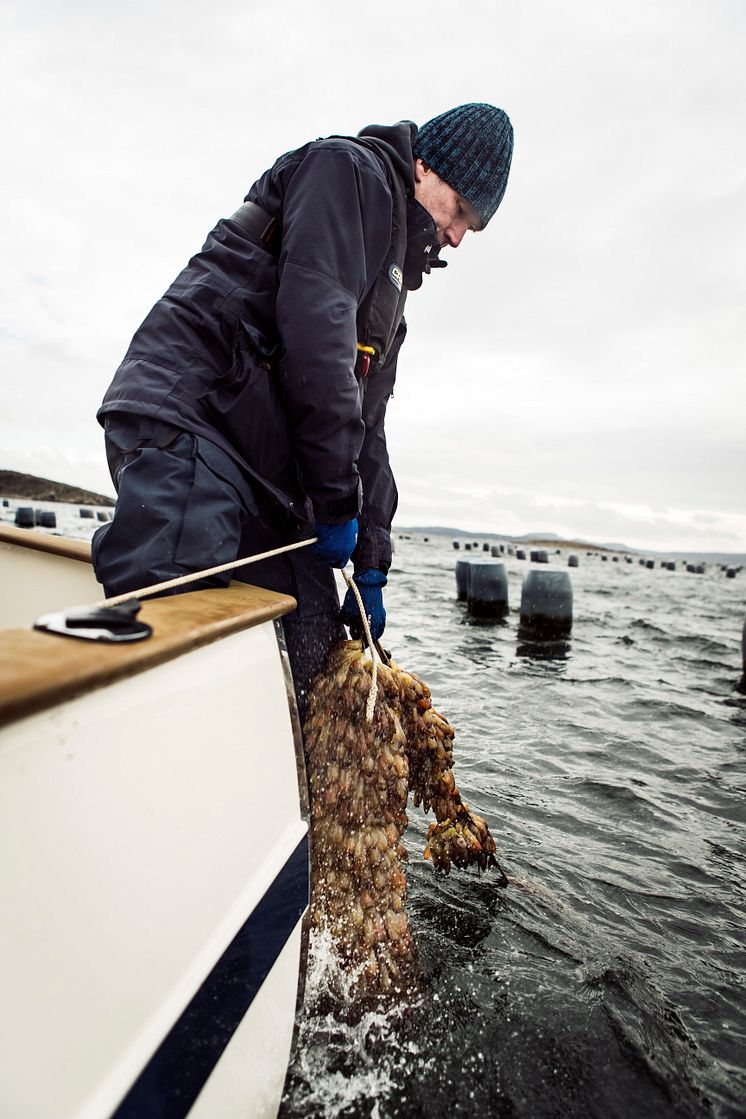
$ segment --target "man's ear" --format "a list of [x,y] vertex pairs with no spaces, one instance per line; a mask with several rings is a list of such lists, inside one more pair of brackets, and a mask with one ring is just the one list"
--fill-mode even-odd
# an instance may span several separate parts
[[421,182],[424,177],[432,171],[428,164],[423,161],[420,157],[416,157],[414,164],[414,178],[416,183]]

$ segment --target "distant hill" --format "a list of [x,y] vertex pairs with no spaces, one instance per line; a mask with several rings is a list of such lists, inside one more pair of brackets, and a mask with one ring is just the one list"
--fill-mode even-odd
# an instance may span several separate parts
[[116,500],[111,496],[98,494],[78,487],[43,478],[8,470],[0,470],[0,497],[16,499],[27,499],[33,501],[50,501],[74,504],[114,506]]

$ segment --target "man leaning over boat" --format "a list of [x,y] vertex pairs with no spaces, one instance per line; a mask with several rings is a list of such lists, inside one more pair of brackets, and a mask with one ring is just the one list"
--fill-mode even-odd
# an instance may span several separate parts
[[[467,232],[484,229],[502,200],[510,167],[514,135],[507,114],[492,105],[472,102],[440,114],[418,129],[412,122],[366,127],[356,136],[318,139],[280,157],[254,184],[235,214],[221,221],[139,327],[97,413],[105,432],[106,454],[118,496],[114,518],[93,536],[93,560],[97,576],[109,597],[315,536],[317,544],[243,568],[235,577],[296,597],[298,609],[285,619],[285,633],[301,714],[308,685],[322,666],[331,643],[343,637],[342,621],[359,636],[359,610],[350,590],[340,611],[333,571],[351,561],[375,639],[386,625],[382,591],[391,561],[390,529],[398,498],[386,447],[384,420],[406,327],[402,316],[406,297],[440,261],[440,249],[457,247]],[[191,585],[226,585],[228,573]]]

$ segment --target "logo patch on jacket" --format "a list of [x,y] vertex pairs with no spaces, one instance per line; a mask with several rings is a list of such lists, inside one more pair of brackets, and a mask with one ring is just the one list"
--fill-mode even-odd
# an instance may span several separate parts
[[401,267],[393,262],[389,267],[388,272],[388,277],[390,281],[397,290],[397,291],[401,292],[403,283],[403,273]]

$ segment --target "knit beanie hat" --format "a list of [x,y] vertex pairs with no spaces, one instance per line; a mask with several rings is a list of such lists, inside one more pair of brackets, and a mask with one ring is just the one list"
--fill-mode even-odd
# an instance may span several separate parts
[[513,150],[513,130],[509,118],[503,110],[486,103],[468,103],[445,112],[425,123],[418,131],[413,146],[413,155],[422,159],[429,167],[472,205],[485,225],[495,213],[503,197],[506,188]]

